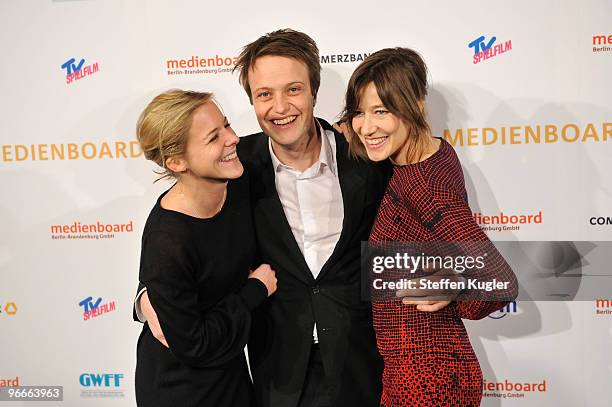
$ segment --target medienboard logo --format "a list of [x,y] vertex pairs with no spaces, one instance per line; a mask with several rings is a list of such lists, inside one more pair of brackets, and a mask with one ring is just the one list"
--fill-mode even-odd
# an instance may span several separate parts
[[18,375],[14,378],[4,378],[0,379],[0,388],[15,387],[19,387],[20,385],[19,383],[20,379]]
[[595,300],[595,312],[597,316],[612,316],[612,299],[599,299]]
[[186,58],[175,58],[166,60],[165,65],[168,76],[181,75],[201,75],[212,74],[231,73],[238,59],[236,56],[217,55],[203,57],[196,55]]
[[494,214],[485,214],[478,212],[473,213],[473,218],[483,231],[488,232],[494,232],[517,231],[521,230],[521,227],[527,225],[539,225],[543,223],[543,215],[542,211],[535,213],[514,213],[510,214],[502,212]]
[[508,52],[512,50],[512,44],[511,40],[497,42],[497,37],[493,36],[487,39],[484,35],[482,35],[472,41],[468,44],[468,48],[473,48],[474,53],[473,56],[473,64],[477,64],[492,58]]
[[612,217],[595,216],[589,218],[589,224],[595,226],[612,226]]
[[0,316],[4,315],[9,316],[13,316],[17,314],[18,308],[15,302],[8,302],[6,303],[0,303]]
[[612,122],[603,122],[601,123],[588,123],[581,125],[574,123],[568,123],[561,125],[549,124],[519,125],[495,128],[494,127],[445,129],[443,133],[445,139],[454,147],[469,147],[499,145],[544,145],[562,143],[597,143],[612,140]]
[[73,57],[64,62],[61,66],[61,70],[65,70],[65,79],[67,86],[75,82],[95,74],[99,72],[99,61],[92,64],[85,65],[85,59],[80,58],[79,62],[76,62],[76,58]]
[[541,393],[546,393],[548,390],[548,385],[546,379],[535,381],[517,381],[506,379],[495,381],[489,381],[483,378],[483,398],[506,399],[524,399],[534,394]]
[[75,143],[54,143],[32,144],[8,144],[2,145],[1,158],[3,162],[44,161],[87,160],[120,159],[129,159],[141,157],[143,153],[137,141],[130,141],[91,142]]
[[102,298],[98,297],[95,301],[92,296],[88,296],[90,297],[85,298],[78,303],[79,307],[82,307],[83,311],[83,320],[86,321],[106,314],[112,312],[116,310],[116,305],[115,301],[105,302],[107,303],[102,303]]
[[603,35],[594,35],[592,38],[592,52],[612,52],[612,34],[607,35]]
[[133,219],[126,223],[106,223],[98,220],[93,222],[85,222],[75,221],[71,223],[63,224],[55,224],[50,226],[50,235],[53,240],[90,240],[113,239],[127,233],[133,233],[134,230]]
[[359,62],[363,62],[371,53],[361,52],[363,53],[341,53],[321,55],[320,58],[320,63],[323,64],[353,63]]
[[124,398],[124,392],[121,388],[121,383],[124,378],[124,373],[82,373],[79,377],[79,383],[81,387],[81,397],[94,398]]
[[514,315],[518,314],[518,308],[517,303],[516,301],[512,301],[512,302],[503,307],[503,308],[488,315],[488,317],[495,320],[499,320],[504,318],[509,315]]

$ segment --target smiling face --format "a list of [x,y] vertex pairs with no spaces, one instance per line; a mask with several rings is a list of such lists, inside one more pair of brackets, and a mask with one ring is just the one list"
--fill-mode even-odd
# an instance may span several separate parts
[[352,120],[352,126],[364,146],[369,159],[373,161],[381,161],[389,158],[396,164],[402,165],[407,164],[406,160],[409,143],[409,129],[400,118],[388,111],[380,99],[374,83],[370,82],[363,89],[360,95],[358,109]]
[[243,172],[243,167],[236,154],[236,149],[239,139],[222,113],[214,102],[209,101],[196,109],[193,114],[184,155],[168,158],[168,166],[175,172],[201,178],[223,181],[240,177]]
[[282,148],[295,149],[304,144],[315,135],[314,118],[313,112],[314,106],[314,98],[312,94],[308,70],[305,64],[293,58],[269,55],[258,58],[249,72],[248,80],[252,95],[252,101],[259,124],[264,133],[272,139],[273,143]]

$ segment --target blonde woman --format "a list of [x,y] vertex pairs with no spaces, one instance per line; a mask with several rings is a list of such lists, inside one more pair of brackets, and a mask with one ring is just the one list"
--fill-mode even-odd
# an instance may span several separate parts
[[239,139],[209,93],[175,90],[159,94],[146,108],[138,121],[137,136],[145,157],[163,168],[162,176],[175,178],[176,183],[159,197],[148,218],[143,232],[140,277],[165,336],[165,343],[158,342],[145,322],[137,347],[136,397],[138,406],[249,406],[253,404],[252,389],[244,353],[250,330],[251,312],[276,290],[275,272],[267,265],[261,265],[252,272],[255,246],[248,192],[248,180],[243,174],[243,167],[235,152]]

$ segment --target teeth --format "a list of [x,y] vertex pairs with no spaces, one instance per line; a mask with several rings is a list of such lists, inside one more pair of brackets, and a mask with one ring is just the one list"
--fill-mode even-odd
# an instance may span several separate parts
[[296,118],[296,116],[290,116],[284,119],[274,120],[273,119],[273,123],[277,125],[284,125],[293,122]]
[[230,161],[238,157],[235,151],[232,153],[227,155],[220,160],[223,162],[225,162]]
[[385,141],[387,137],[380,137],[382,138],[377,138],[367,139],[365,140],[368,145],[377,145]]

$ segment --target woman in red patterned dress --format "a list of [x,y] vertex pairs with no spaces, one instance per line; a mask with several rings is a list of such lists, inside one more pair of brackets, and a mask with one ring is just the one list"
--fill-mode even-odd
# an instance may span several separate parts
[[[379,51],[369,56],[354,72],[349,82],[343,121],[347,124],[351,150],[355,155],[375,161],[390,159],[393,170],[370,236],[370,242],[490,242],[474,221],[468,203],[461,166],[453,149],[445,140],[432,137],[424,111],[427,88],[427,69],[421,57],[411,49],[393,48]],[[487,301],[483,299],[440,302],[431,307],[373,298],[373,314],[378,348],[384,360],[382,407],[410,406],[479,406],[482,395],[482,372],[461,318],[480,319],[503,306],[516,295],[517,284],[513,272],[497,251],[493,250],[487,261],[486,276],[510,282],[503,301]]]

